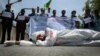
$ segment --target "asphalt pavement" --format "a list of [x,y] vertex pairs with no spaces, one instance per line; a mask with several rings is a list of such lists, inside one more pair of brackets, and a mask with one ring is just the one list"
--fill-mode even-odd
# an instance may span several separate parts
[[60,46],[46,47],[39,47],[33,46],[35,47],[29,47],[15,46],[5,47],[2,45],[0,45],[0,56],[100,56],[100,47],[84,47],[80,46],[82,47],[72,46]]

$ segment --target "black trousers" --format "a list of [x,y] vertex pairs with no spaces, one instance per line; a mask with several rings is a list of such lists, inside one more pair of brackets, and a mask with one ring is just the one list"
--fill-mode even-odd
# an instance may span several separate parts
[[94,28],[95,27],[95,23],[93,22],[89,22],[91,23],[84,24],[84,28]]
[[26,24],[22,22],[18,22],[16,26],[16,41],[19,41],[19,39],[22,40],[24,40],[25,34]]
[[[24,40],[25,32],[25,30],[19,31],[19,29],[16,29],[16,41],[19,41],[19,39]],[[21,37],[21,38],[20,39],[20,37]]]
[[10,40],[11,38],[11,34],[12,26],[12,22],[8,22],[4,21],[6,22],[2,23],[2,36],[1,43],[4,43],[5,41],[6,31],[7,33],[7,40]]
[[84,24],[84,28],[90,28],[90,23],[86,23],[88,24]]

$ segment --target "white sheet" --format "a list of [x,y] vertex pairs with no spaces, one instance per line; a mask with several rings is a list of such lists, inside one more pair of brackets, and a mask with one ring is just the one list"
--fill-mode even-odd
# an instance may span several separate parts
[[61,23],[57,21],[58,17],[53,18],[55,17],[50,17],[52,18],[48,18],[48,21],[47,26],[50,28],[57,30],[65,30],[67,28],[61,24]]
[[[47,36],[45,41],[41,41],[41,40],[37,41],[38,45],[40,44],[40,45],[50,46],[56,44],[56,45],[64,45],[65,44],[67,45],[68,44],[69,45],[70,44],[70,45],[78,45],[79,43],[80,45],[82,44],[85,45],[84,43],[90,43],[90,41],[92,41],[93,39],[91,40],[91,38],[93,38],[94,35],[97,34],[97,37],[100,38],[100,33],[97,32],[92,30],[89,30],[89,29],[75,29],[75,30],[66,30],[66,31],[61,31],[60,32],[53,29],[51,29],[49,28],[49,29],[47,29],[48,32],[52,32],[55,35],[53,37],[50,37],[49,35]],[[96,39],[95,37],[94,39]],[[61,33],[61,34],[60,33]],[[97,33],[98,33],[98,34]],[[59,35],[60,34],[60,35]]]
[[31,34],[37,31],[45,30],[47,27],[57,30],[61,30],[70,29],[71,28],[71,24],[70,19],[66,18],[62,17],[64,18],[60,17],[49,17],[51,18],[40,16],[32,16],[34,17],[30,17],[29,25],[31,25],[29,27],[30,31],[29,31]]
[[31,18],[30,16],[29,26],[27,30],[29,30],[29,38],[31,38],[32,33],[39,31],[42,31],[46,29],[47,25],[47,21],[48,17],[38,16],[32,16]]

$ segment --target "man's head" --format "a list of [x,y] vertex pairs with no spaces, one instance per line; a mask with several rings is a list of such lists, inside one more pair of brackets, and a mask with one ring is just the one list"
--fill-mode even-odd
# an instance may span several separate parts
[[66,12],[67,11],[63,10],[61,12],[63,17],[64,15],[65,17]]
[[37,13],[39,13],[39,9],[40,9],[38,5],[37,7]]
[[37,40],[45,41],[46,37],[47,36],[43,35],[39,34],[37,37]]
[[70,13],[75,16],[76,15],[76,11],[74,10]]
[[11,10],[11,4],[8,4],[5,6],[6,10]]
[[56,16],[56,10],[53,10],[52,12],[53,16]]
[[[45,31],[38,31],[32,34],[34,37],[35,38],[37,39],[35,40],[44,40],[46,35],[45,36]],[[33,38],[33,40],[34,40],[34,39]]]
[[50,13],[51,8],[48,8],[48,13]]
[[32,13],[35,14],[35,10],[36,9],[32,8]]
[[21,15],[23,15],[25,14],[25,9],[21,9],[21,13],[20,11]]
[[45,9],[41,8],[41,14],[45,14]]
[[86,9],[85,11],[85,15],[90,15],[91,10],[90,9]]

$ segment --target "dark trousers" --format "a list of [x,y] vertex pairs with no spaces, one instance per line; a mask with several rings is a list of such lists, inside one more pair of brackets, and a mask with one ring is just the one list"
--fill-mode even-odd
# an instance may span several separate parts
[[[17,22],[16,29],[16,41],[19,41],[19,39],[22,40],[24,40],[25,34],[25,32],[26,24],[24,24],[20,22],[18,24]],[[21,38],[20,39],[20,37],[21,37]]]
[[93,22],[89,22],[91,23],[84,24],[84,28],[86,28],[90,29],[95,27],[95,23]]
[[90,28],[90,24],[88,23],[86,24],[84,24],[84,28]]
[[90,27],[93,27],[91,28],[95,27],[95,23],[94,22],[90,22]]
[[7,40],[10,40],[11,36],[12,24],[12,22],[7,23],[9,22],[4,22],[6,23],[2,23],[2,36],[1,43],[4,43],[5,42],[6,30],[7,32]]
[[[16,29],[16,41],[19,41],[19,39],[24,40],[25,32],[25,30],[19,31],[19,29]],[[20,37],[21,37],[21,38],[20,39]]]

